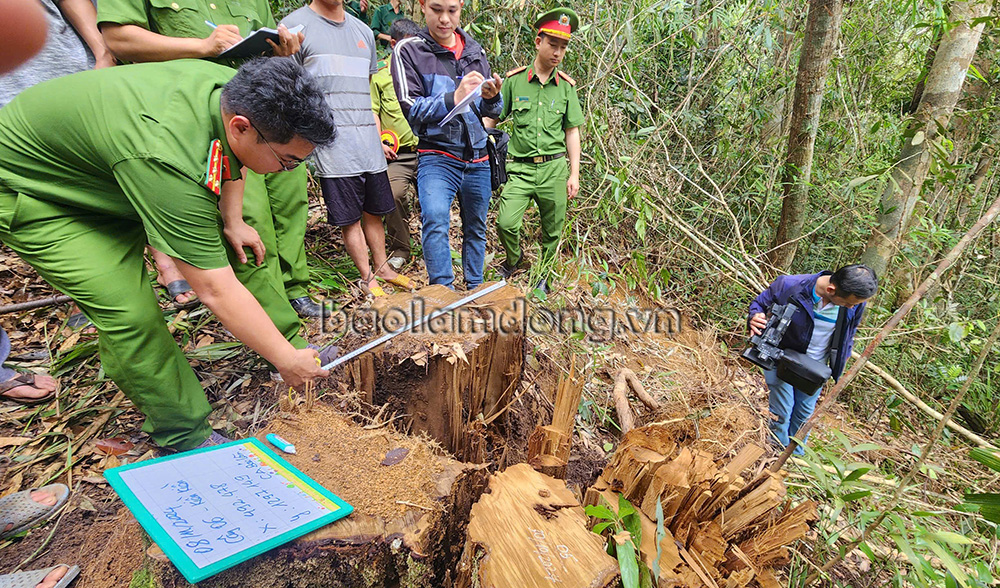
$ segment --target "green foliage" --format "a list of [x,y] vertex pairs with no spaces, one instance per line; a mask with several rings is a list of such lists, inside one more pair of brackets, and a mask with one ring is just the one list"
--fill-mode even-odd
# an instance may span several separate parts
[[[1000,525],[1000,494],[996,493],[965,493],[965,503],[969,505],[974,505],[978,506],[978,512],[987,520]],[[995,472],[1000,472],[1000,455],[988,450],[980,448],[977,448],[970,451],[970,457],[983,464]]]
[[[608,553],[618,559],[623,588],[646,588],[654,586],[649,570],[642,561],[640,552],[641,546],[641,521],[639,513],[625,497],[619,494],[618,507],[614,511],[602,498],[602,504],[586,506],[585,513],[599,521],[591,530],[598,535],[610,530],[608,538]],[[662,511],[658,517],[658,539],[662,528]],[[659,550],[654,568],[658,568]]]

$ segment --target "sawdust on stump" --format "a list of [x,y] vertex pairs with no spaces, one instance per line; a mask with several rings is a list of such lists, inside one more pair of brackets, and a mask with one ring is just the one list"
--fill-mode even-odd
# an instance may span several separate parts
[[129,585],[135,572],[142,564],[144,557],[145,535],[140,525],[127,509],[123,506],[115,518],[98,522],[91,527],[88,534],[92,539],[82,543],[77,560],[64,562],[80,565],[81,571],[76,588],[121,588]]
[[[354,506],[356,512],[380,517],[388,521],[402,516],[405,512],[414,508],[432,509],[434,505],[432,498],[434,479],[442,470],[441,461],[427,442],[421,438],[406,436],[387,429],[365,430],[325,405],[317,404],[310,410],[275,419],[259,433],[260,438],[269,433],[277,433],[295,446],[297,454],[282,456],[317,482]],[[405,448],[409,452],[399,463],[389,466],[381,465],[388,452],[398,448]]]

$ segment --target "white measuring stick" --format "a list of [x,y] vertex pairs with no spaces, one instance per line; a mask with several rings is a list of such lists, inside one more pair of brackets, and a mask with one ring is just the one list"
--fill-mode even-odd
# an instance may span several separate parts
[[416,321],[408,323],[399,329],[386,334],[338,358],[326,365],[322,366],[322,370],[330,370],[384,343],[401,334],[473,301],[505,286],[507,281],[501,281],[480,291],[452,303],[427,315]]

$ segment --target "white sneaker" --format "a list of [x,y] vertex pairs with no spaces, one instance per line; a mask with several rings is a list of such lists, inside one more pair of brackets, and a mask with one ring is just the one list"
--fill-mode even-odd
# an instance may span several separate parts
[[394,256],[388,260],[388,265],[396,271],[400,270],[407,261],[405,258],[398,256]]

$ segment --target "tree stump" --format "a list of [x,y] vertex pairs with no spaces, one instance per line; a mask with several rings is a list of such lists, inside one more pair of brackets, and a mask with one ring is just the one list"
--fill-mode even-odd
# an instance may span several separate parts
[[518,464],[490,478],[488,491],[472,508],[468,531],[468,539],[459,565],[457,586],[461,588],[529,588],[557,586],[568,588],[600,588],[618,585],[618,562],[606,553],[604,540],[587,529],[587,517],[580,503],[566,487],[564,482],[539,473],[526,464]]
[[[435,588],[451,586],[463,545],[462,540],[471,507],[482,493],[488,476],[484,466],[462,463],[436,454],[426,441],[381,429],[370,431],[340,416],[327,406],[319,404],[311,411],[288,415],[269,424],[258,436],[273,432],[293,441],[299,454],[283,456],[293,465],[354,506],[354,514],[197,584],[205,588],[310,588],[368,588],[396,586],[403,588]],[[160,586],[167,588],[189,586],[171,564],[149,561]],[[388,449],[396,449],[394,457],[406,450],[405,458],[392,465],[383,465]]]
[[[376,404],[388,404],[411,417],[412,432],[425,432],[462,461],[481,462],[485,457],[482,440],[482,427],[475,426],[475,421],[489,422],[491,417],[505,409],[521,378],[524,358],[524,323],[526,308],[523,294],[515,288],[508,286],[398,336],[344,366],[348,378]],[[364,336],[349,336],[342,346],[346,348],[357,346],[467,296],[436,284],[412,293],[397,293],[376,301],[361,322],[374,327]]]

